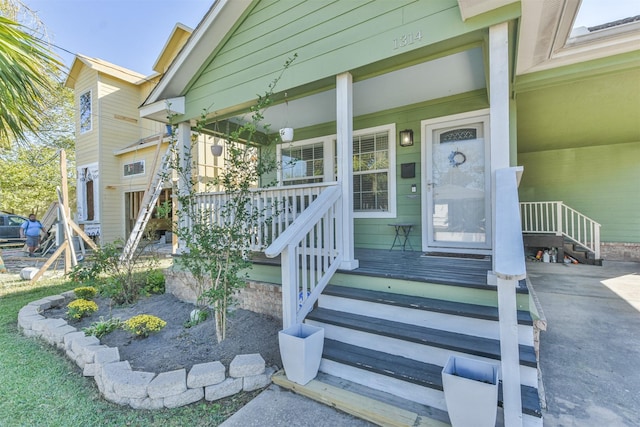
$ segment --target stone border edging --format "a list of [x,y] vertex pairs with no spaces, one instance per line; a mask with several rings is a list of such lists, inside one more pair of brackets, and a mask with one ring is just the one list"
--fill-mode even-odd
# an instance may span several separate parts
[[158,374],[132,370],[128,361],[121,361],[118,348],[102,345],[99,339],[93,336],[87,336],[76,328],[69,325],[64,319],[48,318],[41,314],[48,309],[62,306],[76,298],[73,290],[62,294],[50,296],[32,302],[21,308],[18,314],[18,327],[26,337],[40,337],[48,343],[60,349],[83,370],[83,376],[93,377],[101,394],[106,400],[121,405],[127,405],[135,409],[149,409],[174,408],[194,403],[202,399],[213,401],[227,397],[242,391],[253,391],[265,387],[271,383],[274,368],[266,369],[264,360],[259,353],[238,355],[230,362],[228,378],[225,374],[226,369],[221,362],[216,361],[194,365],[188,373],[185,368]]

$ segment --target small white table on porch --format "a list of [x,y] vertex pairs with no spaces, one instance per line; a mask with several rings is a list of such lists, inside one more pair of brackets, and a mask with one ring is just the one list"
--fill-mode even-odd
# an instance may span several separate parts
[[409,239],[409,234],[412,229],[413,225],[412,223],[392,223],[387,225],[394,227],[395,231],[395,235],[393,243],[390,249],[391,252],[396,246],[401,247],[403,251],[405,251],[407,244],[413,252],[413,248]]

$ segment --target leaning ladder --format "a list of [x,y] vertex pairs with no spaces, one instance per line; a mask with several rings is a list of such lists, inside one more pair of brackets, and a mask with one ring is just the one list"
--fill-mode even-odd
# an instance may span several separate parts
[[130,262],[144,233],[145,228],[152,214],[155,205],[162,190],[164,181],[166,177],[170,164],[170,160],[172,152],[172,145],[170,144],[162,158],[159,166],[149,186],[145,192],[138,215],[136,222],[122,252],[120,259],[121,263],[126,263]]

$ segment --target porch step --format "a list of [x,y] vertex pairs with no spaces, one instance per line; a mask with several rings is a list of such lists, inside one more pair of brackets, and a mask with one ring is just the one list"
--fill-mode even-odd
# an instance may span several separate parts
[[[389,379],[405,389],[402,397],[420,404],[431,406],[437,409],[447,411],[444,402],[441,371],[443,366],[420,362],[412,359],[372,350],[332,340],[325,340],[321,370],[330,374],[336,376],[362,384],[367,381],[361,381],[370,373]],[[536,387],[521,386],[523,414],[535,418],[541,418],[541,408]],[[498,407],[503,405],[501,383],[499,388]],[[368,386],[374,386],[378,380],[374,379]]]
[[[403,343],[411,343],[420,345],[415,348],[415,353],[423,353],[413,356],[410,344],[401,350],[415,358],[428,356],[423,346],[432,347],[499,361],[500,357],[500,342],[496,340],[435,329],[382,319],[326,309],[319,307],[307,315],[308,322],[326,327],[332,325],[354,331],[358,331],[383,337],[387,337],[402,341],[395,346],[400,348]],[[537,362],[535,352],[532,346],[520,345],[520,365],[537,369]],[[350,338],[347,331],[335,335],[341,335],[345,340]],[[332,336],[331,331],[326,331],[324,336]],[[381,347],[387,347],[386,343],[381,343]],[[371,347],[376,344],[372,340]]]
[[[323,295],[328,295],[379,303],[422,310],[495,321],[498,321],[498,308],[494,307],[427,298],[384,292],[361,289],[332,285],[328,285],[323,292]],[[533,321],[529,312],[518,309],[518,323],[531,326]]]
[[565,254],[569,255],[574,258],[580,263],[592,265],[602,265],[602,259],[596,259],[594,253],[588,249],[563,236],[559,236],[554,234],[538,233],[534,234],[528,233],[523,233],[523,239],[526,251],[543,250],[547,248],[557,248],[557,263],[563,263]]
[[[403,319],[403,322],[425,327],[436,327],[441,330],[499,340],[498,313],[497,307],[473,304],[386,292],[346,287],[344,286],[329,285],[325,289],[318,302],[320,307],[389,320]],[[518,309],[519,336],[520,344],[532,346],[534,342],[532,326],[533,320],[529,312]]]
[[[498,311],[496,307],[445,300],[429,297],[334,285],[328,285],[320,297],[316,308],[306,316],[305,322],[325,328],[325,345],[320,371],[325,375],[354,383],[439,411],[446,411],[441,372],[449,357],[455,355],[501,364]],[[520,310],[518,315],[519,353],[521,389],[523,405],[523,425],[542,427],[540,403],[538,395],[539,376],[533,342],[533,323],[530,313]],[[482,292],[487,295],[496,290],[484,288]],[[428,286],[448,286],[438,284]]]
[[589,250],[569,240],[565,240],[564,245],[564,252],[574,258],[580,263],[585,264],[602,266],[602,259],[595,259],[595,254]]

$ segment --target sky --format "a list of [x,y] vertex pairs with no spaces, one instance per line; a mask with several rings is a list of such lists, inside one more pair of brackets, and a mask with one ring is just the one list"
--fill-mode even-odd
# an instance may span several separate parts
[[583,0],[574,27],[588,27],[610,22],[634,16],[640,15],[640,0]]
[[76,53],[101,59],[148,76],[153,73],[152,68],[174,27],[179,22],[194,30],[215,0],[21,0],[25,5],[37,14],[47,30],[50,42],[59,48],[55,51],[69,68]]
[[[214,0],[22,0],[24,4],[35,12],[48,30],[50,41],[61,49],[56,49],[66,66],[70,66],[76,53],[101,59],[146,75],[152,74],[152,68],[177,21],[194,29],[207,12]],[[575,26],[591,26],[631,16],[640,15],[640,0],[583,0],[583,5]]]

